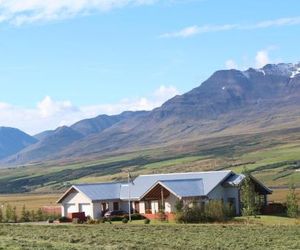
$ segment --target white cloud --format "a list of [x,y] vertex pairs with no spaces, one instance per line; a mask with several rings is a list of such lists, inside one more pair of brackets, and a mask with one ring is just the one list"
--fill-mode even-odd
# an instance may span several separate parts
[[12,23],[16,25],[21,25],[25,23],[30,23],[40,21],[46,21],[64,19],[72,17],[78,15],[84,15],[92,12],[99,11],[107,11],[115,8],[119,8],[127,6],[135,6],[152,4],[159,0],[0,0],[0,22],[8,22]]
[[48,96],[47,96],[37,104],[35,108],[25,108],[5,103],[0,103],[0,126],[16,127],[30,134],[35,134],[42,131],[50,129],[54,129],[59,126],[66,125],[70,125],[82,119],[94,117],[101,114],[110,114],[108,115],[118,114],[124,111],[151,110],[162,105],[166,101],[179,93],[175,87],[162,85],[150,95],[134,99],[125,99],[113,104],[103,104],[77,107],[69,101],[57,101]]
[[269,55],[268,54],[268,50],[260,50],[262,51],[258,51],[255,58],[255,66],[258,68],[260,68],[264,66],[269,63],[270,63]]
[[258,51],[257,51],[253,59],[249,59],[249,58],[244,56],[241,61],[237,64],[235,60],[231,59],[229,59],[225,61],[225,65],[226,69],[232,69],[247,70],[249,67],[260,68],[264,67],[266,64],[273,63],[278,63],[282,61],[283,60],[275,59],[275,60],[270,57],[270,51],[272,51],[278,49],[278,47],[273,45],[272,45]]
[[178,31],[165,33],[161,35],[160,36],[160,37],[165,38],[185,38],[193,36],[200,34],[215,32],[235,30],[247,30],[264,29],[274,27],[280,27],[287,26],[300,25],[300,16],[295,16],[297,17],[280,18],[278,19],[261,21],[253,24],[232,24],[212,25],[208,25],[198,26],[196,25],[184,28]]
[[225,63],[226,70],[227,69],[238,69],[238,66],[234,60],[230,59],[228,59]]

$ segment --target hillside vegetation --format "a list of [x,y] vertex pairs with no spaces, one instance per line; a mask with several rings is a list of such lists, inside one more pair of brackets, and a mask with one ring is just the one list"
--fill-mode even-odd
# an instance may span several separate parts
[[113,181],[126,180],[126,174],[125,170],[129,169],[133,176],[152,173],[184,172],[229,169],[239,173],[245,167],[252,172],[252,174],[269,186],[285,188],[292,182],[298,186],[300,182],[300,129],[285,130],[265,133],[223,137],[198,141],[188,141],[179,143],[162,148],[155,148],[107,157],[103,157],[96,161],[84,162],[80,162],[72,164],[51,165],[39,165],[6,169],[0,169],[0,193],[41,192],[62,192],[73,183],[92,182]]

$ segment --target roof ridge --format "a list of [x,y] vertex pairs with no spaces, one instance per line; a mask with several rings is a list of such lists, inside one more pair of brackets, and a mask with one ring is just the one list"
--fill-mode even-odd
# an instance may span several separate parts
[[158,182],[162,182],[175,181],[179,181],[177,182],[182,181],[196,181],[203,180],[203,178],[189,178],[187,179],[176,179],[162,180],[158,180]]
[[74,184],[71,186],[79,186],[94,185],[106,185],[115,184],[119,184],[121,185],[125,183],[122,182],[103,182],[99,183],[88,183]]
[[225,172],[232,172],[232,170],[217,170],[213,171],[203,171],[193,172],[189,172],[173,173],[166,173],[154,174],[150,174],[140,175],[137,177],[144,176],[151,176],[166,175],[173,175],[188,174],[194,174],[205,173],[203,174],[210,173]]

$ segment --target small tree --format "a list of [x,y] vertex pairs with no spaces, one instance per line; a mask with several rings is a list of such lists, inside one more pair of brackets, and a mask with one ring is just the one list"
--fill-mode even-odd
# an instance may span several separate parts
[[26,209],[25,205],[23,205],[21,213],[20,221],[23,222],[29,222],[30,220],[30,212],[27,210]]
[[36,215],[34,210],[31,210],[30,215],[29,217],[31,222],[37,221],[36,220]]
[[36,220],[38,221],[42,221],[46,218],[43,217],[45,217],[43,212],[41,208],[40,207],[37,211],[36,216]]
[[175,204],[175,208],[176,212],[182,212],[183,210],[184,205],[182,200],[181,199],[177,199]]
[[15,205],[12,210],[12,221],[15,223],[19,222],[18,221],[17,210]]
[[289,189],[289,192],[287,196],[287,216],[292,218],[296,218],[298,215],[298,201],[297,196],[295,190],[295,186],[296,185],[292,184]]
[[0,223],[2,223],[4,219],[3,216],[2,206],[1,208],[0,206]]
[[248,217],[254,215],[254,216],[257,215],[258,210],[259,206],[259,201],[257,193],[255,192],[255,188],[253,183],[249,172],[245,170],[244,172],[245,178],[243,184],[241,188],[241,198],[243,207],[242,208],[242,215]]
[[10,204],[7,204],[5,210],[5,221],[8,222],[12,222],[13,220],[13,210]]

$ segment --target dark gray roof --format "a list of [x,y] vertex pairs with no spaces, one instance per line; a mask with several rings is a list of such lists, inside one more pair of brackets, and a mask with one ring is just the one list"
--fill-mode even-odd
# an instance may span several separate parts
[[82,184],[74,185],[73,187],[84,194],[93,201],[102,200],[109,200],[120,199],[120,195],[121,183],[99,183],[97,184]]
[[[219,171],[201,172],[179,173],[165,174],[143,175],[138,176],[133,182],[130,186],[130,191],[131,195],[130,195],[132,199],[138,199],[142,196],[156,183],[160,181],[175,180],[185,180],[202,179],[203,185],[203,195],[207,195],[222,181],[232,173],[229,169],[224,171]],[[122,185],[121,192],[121,199],[128,199],[128,185]]]
[[180,180],[166,180],[158,182],[160,183],[175,194],[181,198],[184,197],[188,197],[203,196],[204,194],[204,189],[203,180],[201,179],[184,179]]

